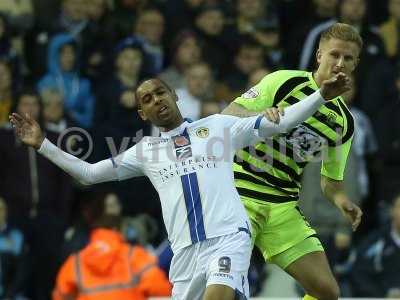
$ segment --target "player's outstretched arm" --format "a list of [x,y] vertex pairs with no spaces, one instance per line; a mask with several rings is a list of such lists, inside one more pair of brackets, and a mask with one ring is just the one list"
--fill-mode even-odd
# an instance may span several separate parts
[[287,132],[313,115],[325,102],[337,97],[350,89],[350,79],[342,72],[327,80],[323,81],[320,89],[301,101],[286,108],[284,115],[280,117],[279,124],[271,123],[271,111],[267,110],[265,113],[265,117],[261,121],[259,129],[259,133],[261,137],[269,137],[281,133]]
[[46,139],[38,123],[28,115],[22,116],[14,112],[9,118],[19,139],[25,144],[34,147],[41,154],[47,158],[77,180],[83,184],[88,185],[101,182],[117,180],[118,178],[111,161],[107,160],[101,161],[95,164],[91,164],[79,159],[68,153],[63,151]]

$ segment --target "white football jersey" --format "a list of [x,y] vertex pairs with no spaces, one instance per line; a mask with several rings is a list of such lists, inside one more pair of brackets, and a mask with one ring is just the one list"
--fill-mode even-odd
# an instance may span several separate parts
[[239,230],[250,230],[248,218],[235,187],[232,166],[235,151],[255,142],[259,139],[257,129],[261,121],[261,117],[242,118],[224,115],[215,115],[193,122],[186,121],[177,128],[168,132],[162,132],[159,137],[145,137],[136,145],[119,155],[111,159],[119,180],[145,175],[149,178],[159,194],[164,221],[172,248],[175,251],[203,240],[233,233]]

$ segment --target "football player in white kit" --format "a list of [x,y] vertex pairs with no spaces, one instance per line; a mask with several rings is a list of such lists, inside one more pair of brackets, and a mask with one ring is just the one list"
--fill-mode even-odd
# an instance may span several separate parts
[[320,90],[311,95],[306,99],[286,109],[278,124],[270,121],[262,115],[248,118],[241,118],[224,115],[215,115],[193,122],[183,119],[176,104],[177,96],[165,83],[158,79],[149,79],[140,84],[135,92],[139,113],[142,118],[151,122],[161,130],[160,137],[145,137],[137,144],[117,156],[92,164],[83,161],[61,150],[44,137],[39,125],[29,116],[11,115],[10,120],[21,140],[26,144],[34,147],[43,155],[82,183],[88,185],[107,181],[122,180],[138,176],[148,176],[158,193],[161,201],[163,217],[174,256],[171,264],[170,279],[173,284],[173,299],[185,300],[246,299],[249,295],[247,276],[252,247],[248,217],[235,188],[232,167],[234,152],[261,139],[285,132],[308,118],[326,101],[340,95],[349,89],[349,80],[342,73],[323,83]]

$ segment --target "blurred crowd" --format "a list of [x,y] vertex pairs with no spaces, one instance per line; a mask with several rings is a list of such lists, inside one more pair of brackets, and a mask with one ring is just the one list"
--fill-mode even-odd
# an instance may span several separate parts
[[[147,179],[141,178],[95,186],[89,189],[80,185],[51,163],[18,141],[8,121],[9,112],[28,113],[45,128],[47,138],[69,152],[90,162],[101,160],[133,145],[144,135],[154,134],[155,130],[137,115],[134,89],[143,78],[158,76],[174,88],[180,100],[178,104],[183,116],[194,120],[219,112],[234,99],[269,73],[279,69],[313,69],[320,33],[334,22],[344,22],[356,27],[364,40],[360,63],[354,78],[353,90],[344,97],[354,116],[356,129],[345,178],[347,189],[353,201],[362,207],[365,215],[360,229],[353,234],[337,210],[322,197],[319,186],[319,163],[311,163],[304,174],[301,201],[303,212],[318,231],[342,290],[342,297],[400,297],[400,152],[400,0],[56,0],[0,0],[0,299],[62,299],[62,278],[70,275],[74,257],[82,257],[82,272],[90,272],[93,260],[85,270],[84,259],[92,250],[97,238],[107,236],[114,250],[128,255],[128,247],[141,247],[131,266],[138,268],[140,259],[159,262],[149,277],[143,276],[143,286],[137,291],[145,296],[169,293],[168,285],[161,291],[153,291],[145,280],[159,280],[161,287],[167,275],[170,254],[165,247],[165,237],[158,196]],[[256,252],[249,274],[252,294],[256,296],[267,277],[262,260]],[[118,217],[118,223],[104,222],[103,215]],[[96,202],[103,204],[93,213]]]

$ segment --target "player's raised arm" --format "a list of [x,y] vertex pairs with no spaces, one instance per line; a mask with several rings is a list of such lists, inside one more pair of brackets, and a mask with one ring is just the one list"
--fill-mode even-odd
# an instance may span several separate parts
[[350,89],[351,85],[349,77],[343,73],[339,73],[328,80],[323,81],[320,89],[304,99],[295,104],[285,108],[284,114],[278,119],[279,123],[274,123],[275,119],[271,117],[271,113],[267,110],[264,115],[266,117],[260,119],[256,126],[259,130],[259,135],[262,137],[269,137],[281,133],[287,132],[310,117],[327,101],[334,99]]
[[287,132],[310,117],[325,103],[330,100],[339,96],[350,89],[350,80],[344,73],[339,73],[330,79],[323,82],[320,89],[309,96],[300,101],[295,104],[285,108],[283,115],[278,118],[276,114],[277,110],[271,109],[266,110],[264,114],[257,117],[244,118],[237,120],[231,129],[232,136],[234,140],[234,148],[239,149],[257,142],[256,135],[260,138],[267,138],[279,134]]
[[68,153],[63,151],[46,139],[38,123],[29,116],[28,115],[22,116],[16,113],[14,113],[9,117],[17,135],[24,144],[34,147],[41,154],[47,158],[81,183],[85,185],[95,184],[101,182],[117,180],[118,178],[116,171],[111,160],[104,160],[94,164],[88,163]]

